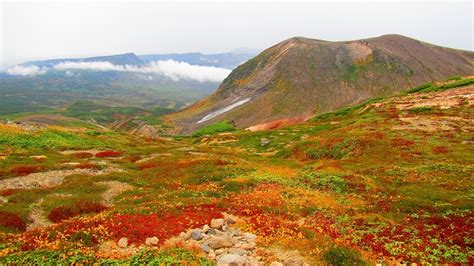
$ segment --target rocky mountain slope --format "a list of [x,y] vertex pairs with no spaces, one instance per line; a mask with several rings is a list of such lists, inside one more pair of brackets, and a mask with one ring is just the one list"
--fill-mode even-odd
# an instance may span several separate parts
[[215,93],[181,112],[169,116],[169,120],[175,125],[175,131],[187,134],[201,127],[223,120],[230,120],[236,127],[243,128],[281,120],[287,123],[303,121],[311,116],[335,110],[342,107],[358,103],[370,98],[390,95],[410,87],[433,80],[442,80],[455,75],[468,75],[474,73],[474,53],[437,46],[399,35],[385,35],[380,37],[351,41],[333,42],[297,37],[286,40],[266,50],[233,71],[223,82]]

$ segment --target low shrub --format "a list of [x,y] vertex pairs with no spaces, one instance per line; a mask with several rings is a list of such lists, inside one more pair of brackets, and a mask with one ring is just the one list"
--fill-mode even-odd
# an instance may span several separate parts
[[93,213],[98,213],[107,209],[107,208],[104,204],[88,201],[81,201],[76,203],[72,206],[62,206],[52,209],[48,215],[48,219],[53,222],[57,223],[62,221],[79,215]]
[[79,164],[74,166],[74,168],[79,169],[91,169],[100,170],[101,168],[101,166],[96,164],[90,163],[81,163]]
[[22,218],[19,214],[14,213],[5,211],[0,211],[0,227],[4,227],[10,229],[22,231],[26,230],[26,225]]
[[89,158],[93,157],[94,155],[88,152],[76,152],[78,153],[74,153],[73,156],[76,158],[82,159]]
[[325,189],[340,193],[346,190],[346,181],[339,175],[331,174],[316,172],[304,172],[299,178],[298,176],[298,181],[307,186],[314,189]]
[[326,159],[341,159],[345,157],[349,152],[353,150],[354,146],[352,141],[346,139],[339,143],[334,144],[322,145],[318,145],[317,147],[306,149],[304,153],[307,159],[311,160]]
[[155,162],[146,162],[139,164],[139,166],[140,170],[146,170],[144,169],[154,168],[158,166],[159,164]]
[[16,166],[10,169],[10,172],[15,176],[23,176],[28,175],[32,173],[38,172],[44,169],[43,168],[43,167],[32,165],[18,165],[20,166]]
[[205,135],[211,135],[216,133],[227,132],[236,130],[236,129],[232,123],[226,120],[225,120],[207,126],[200,129],[199,129],[192,134],[193,137],[199,137]]
[[437,147],[433,147],[432,152],[435,154],[441,154],[446,153],[448,152],[448,148],[443,146],[435,146]]
[[99,152],[95,154],[95,157],[100,158],[114,157],[118,157],[122,155],[122,153],[117,151],[110,150],[106,150],[106,151]]
[[330,265],[336,266],[337,265],[366,265],[362,259],[361,260],[360,254],[353,250],[343,247],[335,247],[331,248],[322,255],[323,260],[327,262]]
[[413,108],[406,110],[410,113],[425,113],[430,112],[434,109],[431,107],[417,107]]

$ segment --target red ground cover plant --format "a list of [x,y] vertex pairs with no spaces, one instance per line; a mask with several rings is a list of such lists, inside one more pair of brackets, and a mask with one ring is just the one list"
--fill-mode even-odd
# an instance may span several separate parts
[[8,189],[0,191],[0,195],[3,196],[10,196],[16,193],[18,191],[15,189]]
[[148,169],[150,168],[154,168],[158,166],[159,166],[159,164],[155,162],[146,162],[142,163],[138,165],[141,171],[142,170]]
[[143,157],[136,155],[132,156],[129,156],[123,159],[125,159],[125,161],[126,161],[134,163],[140,160]]
[[26,229],[26,225],[22,218],[19,214],[13,213],[12,212],[0,211],[0,227],[4,227],[17,230],[23,231]]
[[408,147],[414,145],[415,143],[414,141],[408,140],[401,138],[395,138],[391,140],[391,146],[396,147]]
[[90,158],[94,156],[92,153],[86,152],[76,152],[78,153],[74,153],[73,156],[76,158],[80,158],[84,159],[86,158]]
[[432,152],[435,154],[441,154],[446,153],[448,152],[448,148],[443,146],[435,146],[437,147],[433,147]]
[[95,164],[89,163],[81,163],[79,164],[74,166],[74,168],[79,169],[91,169],[100,170],[101,168],[100,166]]
[[115,216],[106,223],[106,227],[113,238],[118,239],[122,237],[127,237],[130,243],[144,243],[146,238],[155,236],[160,239],[160,243],[164,243],[164,240],[179,235],[179,233],[187,230],[193,228],[201,227],[206,224],[209,224],[213,218],[222,218],[221,209],[213,205],[199,205],[197,206],[189,206],[184,208],[179,212],[168,212],[157,214],[120,214]]
[[32,173],[38,172],[44,169],[44,168],[40,166],[30,165],[20,165],[18,166],[12,167],[10,170],[11,173],[16,176],[23,176],[28,175]]
[[106,151],[99,152],[95,154],[95,157],[100,158],[114,157],[118,157],[122,155],[122,153],[117,151],[110,150],[106,150]]
[[56,223],[60,222],[67,219],[83,214],[94,213],[98,213],[107,209],[107,207],[102,204],[94,202],[86,201],[81,202],[77,202],[72,206],[62,206],[52,209],[48,215],[48,219]]

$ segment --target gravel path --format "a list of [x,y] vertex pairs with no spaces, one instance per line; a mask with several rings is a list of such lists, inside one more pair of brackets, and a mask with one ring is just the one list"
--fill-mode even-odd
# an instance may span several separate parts
[[118,181],[104,181],[102,182],[98,182],[94,184],[100,185],[104,185],[108,187],[108,188],[102,195],[103,199],[102,203],[107,206],[113,206],[114,202],[114,198],[118,195],[133,188],[134,187],[126,183]]
[[53,223],[48,220],[41,206],[43,199],[40,199],[39,201],[35,203],[30,206],[32,209],[29,215],[29,219],[33,222],[27,226],[27,230],[31,230],[39,228],[44,228],[53,225]]
[[70,175],[77,174],[99,175],[106,174],[112,172],[118,172],[122,170],[114,167],[110,167],[102,170],[86,169],[62,170],[57,170],[45,172],[34,173],[24,176],[6,179],[0,181],[0,189],[28,189],[46,187],[53,187],[62,184],[65,178]]

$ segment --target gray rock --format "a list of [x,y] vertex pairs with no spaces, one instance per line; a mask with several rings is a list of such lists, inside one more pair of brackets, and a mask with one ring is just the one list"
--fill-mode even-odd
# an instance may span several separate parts
[[195,240],[201,240],[203,238],[202,231],[199,229],[193,229],[191,232],[191,238]]
[[216,235],[216,233],[217,233],[215,229],[211,228],[210,228],[207,233],[210,235]]
[[262,138],[261,141],[261,146],[265,146],[269,144],[270,142],[270,140],[266,138]]
[[208,253],[212,250],[211,249],[208,244],[205,243],[200,245],[201,250],[202,250],[207,253]]

